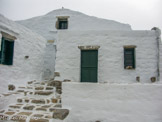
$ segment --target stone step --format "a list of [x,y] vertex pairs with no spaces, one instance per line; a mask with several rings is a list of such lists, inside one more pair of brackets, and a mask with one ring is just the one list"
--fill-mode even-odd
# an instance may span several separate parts
[[4,113],[6,111],[4,110],[0,110],[0,113]]
[[36,87],[30,86],[31,87],[28,86],[24,87],[22,86],[17,88],[17,92],[27,92],[34,91],[32,90]]
[[10,105],[9,107],[13,109],[19,109],[23,106],[21,105]]
[[18,98],[17,101],[19,103],[24,103],[22,104],[26,103],[29,103],[30,102],[30,98]]
[[49,120],[47,119],[39,118],[35,119],[31,118],[29,122],[49,122]]
[[3,113],[0,113],[0,120],[9,120],[22,122],[26,122],[27,118],[30,118],[27,120],[33,120],[31,121],[37,120],[44,121],[42,120],[49,121],[51,119],[58,119],[62,120],[66,118],[68,116],[69,112],[69,110],[67,109],[60,109],[53,107],[47,108],[43,108],[43,106],[39,107],[38,106],[35,110],[31,109],[27,109],[31,111],[23,111],[17,112],[11,111],[7,111]]
[[55,88],[53,87],[46,87],[45,90],[53,90]]
[[17,88],[20,89],[16,91],[19,92],[23,92],[28,91],[29,92],[35,90],[33,91],[38,90],[44,90],[42,91],[47,90],[52,90],[50,91],[54,90],[54,87],[52,86],[53,87],[49,86],[36,85],[34,86],[28,86],[24,88],[23,87]]
[[49,122],[50,120],[51,118],[52,120],[52,114],[46,113],[36,114],[32,112],[16,112],[18,113],[14,112],[8,112],[10,111],[3,113],[5,114],[0,114],[0,121],[3,120],[3,121],[5,120],[9,121],[9,120],[13,121],[22,122],[27,122],[25,121],[29,120],[29,122]]
[[31,112],[20,112],[18,113],[17,113],[14,115],[10,117],[10,120],[14,121],[25,122],[26,122],[27,118],[33,113]]
[[20,92],[13,91],[13,92],[4,93],[0,95],[1,97],[5,97],[16,94],[20,94]]
[[39,107],[34,110],[39,111],[47,111],[48,109],[47,108]]
[[55,109],[50,109],[51,112],[53,112],[53,117],[54,119],[58,119],[62,120],[66,118],[68,116],[69,112],[69,110],[67,109],[57,109],[53,108]]
[[26,103],[31,104],[48,104],[53,103],[51,104],[61,103],[61,98],[57,97],[59,98],[55,98],[53,97],[51,98],[49,97],[45,99],[41,98],[37,99],[28,97],[29,98],[18,98],[17,101],[18,103],[25,104],[25,103],[28,104]]
[[46,100],[42,99],[35,99],[31,100],[31,103],[40,104],[45,104],[46,102]]
[[40,87],[35,87],[35,90],[43,90],[45,88],[42,86],[38,86]]
[[28,99],[30,101],[34,99],[49,99],[53,97],[59,99],[60,99],[62,98],[58,95],[53,94],[49,95],[34,95],[34,92],[33,94],[29,94],[26,96],[22,96],[21,98],[21,96],[16,99],[20,99],[24,100],[22,101],[23,103],[25,99]]
[[32,84],[36,82],[36,80],[32,81],[28,81],[27,84]]
[[36,91],[35,90],[34,95],[46,95],[47,96],[52,94],[54,92],[48,91]]
[[46,85],[48,83],[44,82],[36,82],[33,84],[38,85],[36,84],[42,85]]
[[22,108],[25,110],[32,110],[36,107],[33,105],[26,105]]
[[57,80],[51,80],[53,81],[49,81],[47,84],[47,86],[52,86],[57,87],[58,86],[62,86],[62,82]]
[[[65,119],[68,114],[69,114],[69,110],[65,109],[61,109],[51,108],[49,113],[47,110],[48,109],[39,108],[35,109],[39,112],[38,113],[32,111],[30,112],[25,111],[17,112],[12,112],[8,111],[2,114],[0,114],[0,120],[9,120],[22,122],[26,122],[27,118],[29,118],[28,120],[32,121],[41,122],[41,121],[44,122],[49,121],[51,119],[61,119],[61,120]],[[40,111],[42,112],[40,114],[39,110]],[[40,121],[37,121],[38,120]]]
[[4,113],[4,114],[8,115],[12,115],[16,113],[17,112],[9,111]]
[[51,104],[47,105],[43,105],[40,107],[45,108],[49,108],[53,105]]
[[23,86],[19,86],[18,89],[27,89],[27,88]]
[[9,120],[9,116],[8,115],[0,114],[0,120],[5,121]]
[[57,104],[53,106],[55,107],[53,108],[62,108],[62,104]]
[[48,103],[45,101],[48,101],[44,99],[40,99],[28,98],[18,98],[17,101],[19,103],[31,103],[35,104],[33,103],[38,104],[43,104]]

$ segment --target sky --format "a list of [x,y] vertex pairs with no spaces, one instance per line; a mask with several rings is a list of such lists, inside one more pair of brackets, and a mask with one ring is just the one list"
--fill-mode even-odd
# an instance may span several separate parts
[[94,16],[107,19],[114,20],[118,21],[122,23],[130,24],[133,30],[150,30],[154,27],[158,27],[162,30],[162,0],[0,0],[0,14],[2,14],[6,17],[12,20],[21,20],[26,19],[37,16],[43,15],[53,10],[62,8],[62,7],[84,13],[88,15]]

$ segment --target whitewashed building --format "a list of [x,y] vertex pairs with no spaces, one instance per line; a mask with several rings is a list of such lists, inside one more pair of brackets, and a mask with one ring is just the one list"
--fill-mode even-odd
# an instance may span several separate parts
[[46,41],[44,38],[21,25],[17,24],[17,23],[10,20],[1,15],[0,16],[0,82],[1,86],[0,89],[1,93],[7,90],[8,86],[8,84],[12,84],[19,85],[24,84],[28,81],[33,80],[41,80],[42,78],[43,67],[42,66],[44,63],[44,55],[45,51]]
[[[14,84],[16,87],[29,81],[25,88],[29,88],[32,87],[32,91],[27,91],[29,94],[25,97],[31,100],[41,98],[38,102],[45,100],[44,104],[53,106],[55,104],[61,106],[70,110],[70,113],[64,122],[142,122],[161,122],[162,118],[161,113],[162,99],[161,95],[162,89],[162,85],[160,80],[162,80],[162,56],[161,33],[159,29],[155,27],[150,30],[132,30],[130,25],[117,22],[112,20],[108,20],[86,15],[82,13],[66,9],[57,9],[43,16],[35,17],[30,19],[14,22],[0,15],[0,84],[1,82],[0,91],[1,93],[6,90],[8,84]],[[36,89],[40,89],[40,85],[44,83],[41,93],[46,92],[49,82],[43,82],[35,83],[33,80],[41,81],[43,79],[57,79],[53,82],[60,82],[60,87],[53,88],[51,96],[46,96],[40,97]],[[12,103],[16,97],[13,97],[11,93],[7,94],[0,94],[0,109],[5,109],[4,116],[9,109],[6,106]],[[25,110],[25,112],[33,112],[29,118],[38,113],[37,109],[29,110]],[[27,105],[28,106],[34,104],[30,102],[26,104],[24,100],[23,107]],[[49,111],[42,111],[45,120],[45,114],[49,113]],[[71,82],[63,82],[57,81],[58,79],[62,81],[73,81]],[[18,102],[25,99],[23,98],[19,98]],[[34,105],[36,109],[40,106]],[[32,92],[37,94],[30,95]],[[25,90],[23,95],[27,94]]]
[[47,45],[44,72],[45,70],[44,77],[52,78],[54,74],[54,71],[60,73],[60,78],[58,79],[64,80],[64,79],[73,81],[78,82],[100,82],[119,83],[126,82],[124,83],[146,82],[156,81],[160,80],[160,43],[161,45],[160,36],[160,30],[156,28],[149,30],[132,30],[130,25],[121,23],[111,20],[102,19],[90,16],[77,12],[66,9],[59,9],[51,12],[43,16],[35,17],[27,20],[19,21],[19,23],[40,34],[46,38],[48,43]]
[[[62,120],[65,119],[69,112],[69,110],[62,107],[61,102],[61,98],[60,98],[62,91],[61,92],[62,87],[61,86],[62,82],[58,81],[51,81],[45,82],[43,79],[42,81],[44,61],[46,44],[47,43],[46,39],[23,26],[4,17],[4,16],[0,15],[0,74],[0,121],[6,122],[11,121],[19,121],[27,122],[31,121],[44,122],[50,122],[57,121],[58,119]],[[43,106],[48,106],[48,111],[45,107],[42,111]],[[54,115],[54,106],[57,110]],[[35,117],[39,113],[40,117]]]

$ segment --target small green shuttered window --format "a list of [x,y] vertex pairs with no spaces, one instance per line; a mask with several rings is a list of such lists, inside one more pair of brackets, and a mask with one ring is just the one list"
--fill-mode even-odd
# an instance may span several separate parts
[[8,65],[12,65],[13,64],[13,60],[14,48],[14,41],[13,40],[9,40],[3,37],[2,37],[1,41],[0,44],[1,42],[0,55],[0,64]]
[[59,29],[67,29],[68,28],[68,24],[67,20],[59,20]]
[[124,48],[124,68],[127,69],[135,69],[135,48]]
[[69,16],[58,16],[57,18],[56,25],[56,29],[60,29],[60,30],[64,29],[68,29],[68,20]]

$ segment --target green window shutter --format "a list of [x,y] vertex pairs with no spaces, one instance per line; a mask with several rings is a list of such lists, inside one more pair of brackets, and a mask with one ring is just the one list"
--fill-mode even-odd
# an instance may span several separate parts
[[3,37],[2,36],[1,49],[1,55],[0,53],[1,57],[1,62],[0,60],[1,64],[4,64],[5,60],[5,50],[3,49],[6,49],[5,45],[5,41]]
[[132,48],[125,48],[124,51],[124,67],[126,70],[128,66],[129,67],[135,68],[135,59],[134,50],[136,49]]
[[1,45],[0,50],[0,64],[2,64],[1,60],[2,54],[2,47],[3,39],[2,37],[0,44],[1,42],[0,47]]
[[59,21],[59,29],[67,29],[67,21]]
[[14,41],[9,41],[4,38],[2,38],[2,42],[1,55],[1,63],[7,65],[12,65],[13,64],[13,60],[14,46]]
[[6,43],[7,47],[6,45],[7,48],[6,53],[6,62],[5,60],[6,65],[12,65],[13,64],[13,60],[14,48],[14,41],[6,41],[7,45]]

